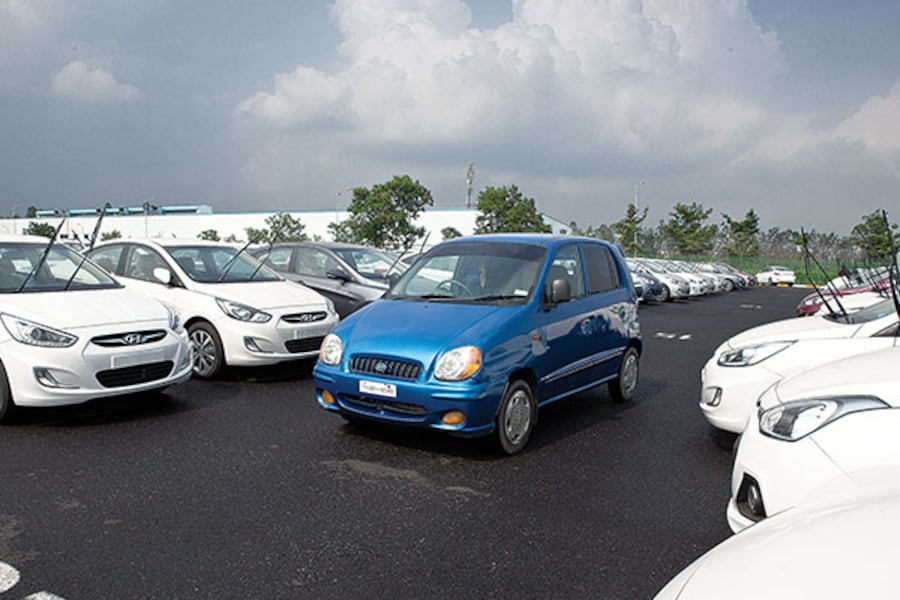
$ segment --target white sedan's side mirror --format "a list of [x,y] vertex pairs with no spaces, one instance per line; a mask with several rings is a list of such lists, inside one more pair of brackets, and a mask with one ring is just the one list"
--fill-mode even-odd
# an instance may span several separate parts
[[153,278],[166,285],[170,284],[172,280],[172,275],[170,270],[164,267],[155,267],[152,271]]

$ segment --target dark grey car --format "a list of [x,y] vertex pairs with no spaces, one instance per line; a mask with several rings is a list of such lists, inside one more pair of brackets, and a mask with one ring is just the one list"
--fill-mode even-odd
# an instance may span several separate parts
[[256,248],[251,252],[287,279],[300,282],[332,300],[338,313],[342,318],[383,295],[390,285],[390,272],[399,274],[407,266],[379,250],[359,245],[331,242],[291,242]]

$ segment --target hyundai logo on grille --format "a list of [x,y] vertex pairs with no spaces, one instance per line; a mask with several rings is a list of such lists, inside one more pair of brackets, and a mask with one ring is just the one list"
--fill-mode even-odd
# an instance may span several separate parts
[[138,333],[129,333],[123,337],[125,344],[130,345],[140,344],[142,341],[142,335]]
[[327,317],[327,312],[311,312],[309,313],[300,313],[289,315],[282,317],[284,321],[296,323],[308,323],[323,320]]
[[373,368],[376,373],[383,374],[388,371],[389,365],[383,361],[379,361],[375,363]]

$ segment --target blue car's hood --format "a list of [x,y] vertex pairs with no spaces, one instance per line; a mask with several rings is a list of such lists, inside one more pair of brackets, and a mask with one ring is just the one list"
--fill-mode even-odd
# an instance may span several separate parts
[[353,314],[335,330],[344,342],[346,356],[360,354],[403,357],[419,361],[427,368],[439,352],[461,345],[490,343],[484,335],[492,335],[505,329],[503,322],[520,313],[524,307],[392,300],[388,301],[379,301]]

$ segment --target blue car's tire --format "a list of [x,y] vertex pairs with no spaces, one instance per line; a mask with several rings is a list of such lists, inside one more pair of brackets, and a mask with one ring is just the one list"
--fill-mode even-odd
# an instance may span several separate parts
[[523,449],[527,443],[536,420],[537,411],[534,393],[530,385],[522,380],[515,380],[510,383],[505,391],[498,410],[495,432],[495,436],[498,447],[504,453],[510,455],[517,453]]
[[611,395],[616,402],[628,402],[634,397],[639,377],[639,354],[634,347],[629,347],[626,351],[621,361],[617,377],[608,383],[608,389]]

